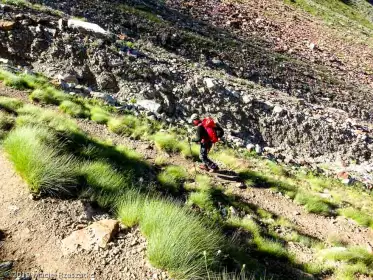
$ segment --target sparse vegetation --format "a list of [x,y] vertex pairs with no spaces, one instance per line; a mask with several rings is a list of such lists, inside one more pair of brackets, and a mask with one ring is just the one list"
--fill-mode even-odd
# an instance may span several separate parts
[[54,88],[49,86],[50,87],[43,88],[39,88],[35,90],[31,93],[30,98],[33,101],[40,103],[56,105],[60,105],[62,101],[67,101],[71,99],[68,95]]
[[4,141],[4,148],[18,173],[22,176],[29,185],[32,192],[38,192],[56,195],[70,194],[72,190],[78,186],[77,173],[76,171],[77,163],[73,157],[61,155],[59,149],[54,147],[49,146],[44,143],[45,139],[50,139],[51,133],[46,129],[38,127],[30,127],[24,126],[12,131]]
[[16,112],[19,108],[23,106],[23,102],[22,102],[19,100],[14,98],[4,97],[0,96],[0,110],[4,110],[11,113],[16,113]]
[[92,120],[100,124],[106,124],[109,122],[111,115],[110,117],[110,113],[100,107],[96,106],[95,106],[90,109],[90,113],[91,119]]
[[83,118],[89,115],[89,114],[83,105],[73,102],[74,101],[65,100],[59,105],[60,110],[68,114],[73,117],[78,118]]
[[348,207],[350,208],[346,208],[340,209],[338,210],[339,214],[346,217],[354,220],[359,224],[363,226],[369,227],[373,228],[373,220],[372,216],[365,213],[357,209],[351,208],[353,207]]
[[298,192],[295,198],[295,201],[302,205],[304,205],[306,210],[311,213],[315,213],[325,215],[329,215],[332,209],[332,204],[318,196],[303,192]]
[[171,201],[138,197],[128,199],[124,199],[123,203],[119,204],[119,208],[118,213],[121,220],[127,226],[139,225],[142,232],[147,238],[148,242],[148,256],[151,263],[161,268],[168,269],[173,277],[184,279],[188,279],[200,277],[205,278],[207,272],[206,267],[211,269],[217,261],[217,252],[222,249],[222,236],[218,230],[208,226],[199,218],[187,209],[179,206]]
[[180,147],[179,142],[177,139],[176,135],[160,132],[153,135],[153,137],[154,141],[158,149],[165,151],[169,153],[175,153],[180,151]]
[[158,176],[158,180],[161,184],[161,185],[165,187],[171,191],[175,192],[179,191],[181,187],[183,182],[187,179],[188,175],[186,171],[183,167],[177,166],[170,166],[166,167]]

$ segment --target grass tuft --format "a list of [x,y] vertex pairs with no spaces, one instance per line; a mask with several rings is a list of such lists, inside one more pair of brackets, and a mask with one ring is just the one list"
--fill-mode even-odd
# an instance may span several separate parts
[[187,179],[188,175],[184,168],[183,168],[179,166],[169,166],[157,176],[158,180],[161,184],[163,186],[170,190],[175,192],[179,191],[184,181]]
[[157,148],[166,152],[171,153],[175,153],[180,151],[180,145],[178,140],[177,139],[176,135],[172,134],[168,134],[163,132],[158,132],[160,133],[157,133],[152,137],[154,141]]
[[101,108],[97,106],[95,106],[90,109],[91,120],[92,120],[100,124],[106,124],[108,123],[110,119],[110,115],[108,112]]
[[23,106],[23,102],[15,98],[4,97],[0,97],[0,110],[2,109],[10,113],[16,113],[17,110]]
[[156,199],[145,199],[140,197],[134,198],[133,196],[129,199],[123,199],[118,211],[121,221],[129,227],[139,223],[142,233],[147,237],[148,243],[148,257],[151,263],[160,268],[168,270],[173,277],[183,279],[192,279],[201,278],[206,279],[206,267],[209,268],[213,266],[217,260],[216,254],[221,248],[222,237],[219,231],[208,226],[199,218],[186,208],[179,206],[171,201]]
[[332,209],[332,204],[325,200],[315,195],[300,191],[295,197],[295,201],[300,204],[305,206],[305,209],[310,213],[314,213],[318,214],[327,215],[326,216],[330,214]]
[[347,208],[339,209],[338,212],[341,215],[351,219],[355,221],[360,225],[373,228],[373,218],[369,215],[359,210],[358,210],[351,207]]
[[24,126],[16,129],[9,133],[8,137],[4,140],[4,148],[17,171],[28,184],[32,192],[41,193],[45,193],[54,195],[65,194],[70,194],[78,186],[77,175],[77,162],[73,157],[61,155],[59,148],[54,148],[43,143],[43,139],[50,138],[51,131],[38,127],[30,127]]
[[0,111],[0,130],[6,131],[10,130],[13,126],[15,121],[14,122],[14,118],[9,115],[6,114]]
[[92,161],[84,164],[81,169],[81,172],[85,179],[88,187],[92,188],[97,191],[121,192],[122,190],[129,189],[132,185],[132,179],[131,175],[116,171],[111,164],[103,161]]
[[140,123],[139,119],[134,116],[130,115],[128,115],[118,118],[113,118],[109,120],[108,125],[109,129],[113,132],[117,134],[122,135],[131,136],[131,135],[134,131],[140,124]]
[[53,87],[49,86],[50,87],[43,88],[39,88],[33,91],[29,96],[32,101],[40,103],[47,104],[59,105],[64,101],[70,100],[72,98],[71,97],[63,92],[58,90]]
[[211,194],[207,192],[193,192],[191,193],[190,194],[187,203],[189,206],[193,206],[191,205],[197,206],[202,209],[208,211],[214,210],[214,207]]
[[60,104],[59,108],[62,112],[66,113],[75,118],[83,118],[88,116],[89,114],[83,105],[73,102],[74,101],[65,100]]
[[194,143],[191,143],[189,146],[189,143],[184,141],[179,143],[179,148],[181,153],[184,158],[189,159],[193,159],[195,160],[199,158],[200,146]]

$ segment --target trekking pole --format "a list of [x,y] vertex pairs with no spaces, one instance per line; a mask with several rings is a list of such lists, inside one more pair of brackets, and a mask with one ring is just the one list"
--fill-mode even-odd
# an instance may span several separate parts
[[194,171],[194,181],[196,181],[197,171],[196,164],[193,158],[193,154],[192,149],[190,137],[188,135],[188,142],[191,155],[193,161]]

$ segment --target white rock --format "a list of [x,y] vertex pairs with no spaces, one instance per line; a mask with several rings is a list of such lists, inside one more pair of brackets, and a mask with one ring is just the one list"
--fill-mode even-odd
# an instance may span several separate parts
[[256,153],[261,154],[262,152],[262,147],[261,149],[260,145],[256,144],[255,149]]
[[92,91],[91,93],[90,93],[93,98],[101,99],[108,103],[109,104],[116,104],[117,102],[117,100],[115,98],[108,94],[107,93],[97,92]]
[[249,151],[251,151],[255,150],[255,145],[251,143],[250,143],[246,145],[246,149]]
[[214,83],[213,79],[209,78],[205,78],[204,81],[204,83],[208,89],[213,89],[215,87],[215,83]]
[[273,110],[273,113],[279,114],[283,112],[285,110],[283,108],[279,106],[275,106]]
[[76,29],[82,32],[92,32],[97,34],[108,35],[109,33],[109,32],[103,29],[103,28],[96,24],[79,20],[77,19],[69,19],[68,22],[68,27],[74,29]]
[[151,112],[156,113],[160,113],[161,109],[161,104],[158,103],[152,100],[140,100],[136,102],[136,105],[140,106]]

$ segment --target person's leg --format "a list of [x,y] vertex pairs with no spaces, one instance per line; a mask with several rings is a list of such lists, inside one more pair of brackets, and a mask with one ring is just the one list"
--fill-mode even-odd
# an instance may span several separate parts
[[201,143],[200,148],[200,158],[206,168],[208,168],[209,161],[208,156],[208,146],[207,148],[206,143]]
[[206,156],[206,163],[205,163],[208,167],[209,168],[214,170],[218,169],[218,167],[214,162],[209,159],[208,154],[209,153],[211,149],[213,144],[211,143],[207,143],[205,144],[206,146],[207,151]]

